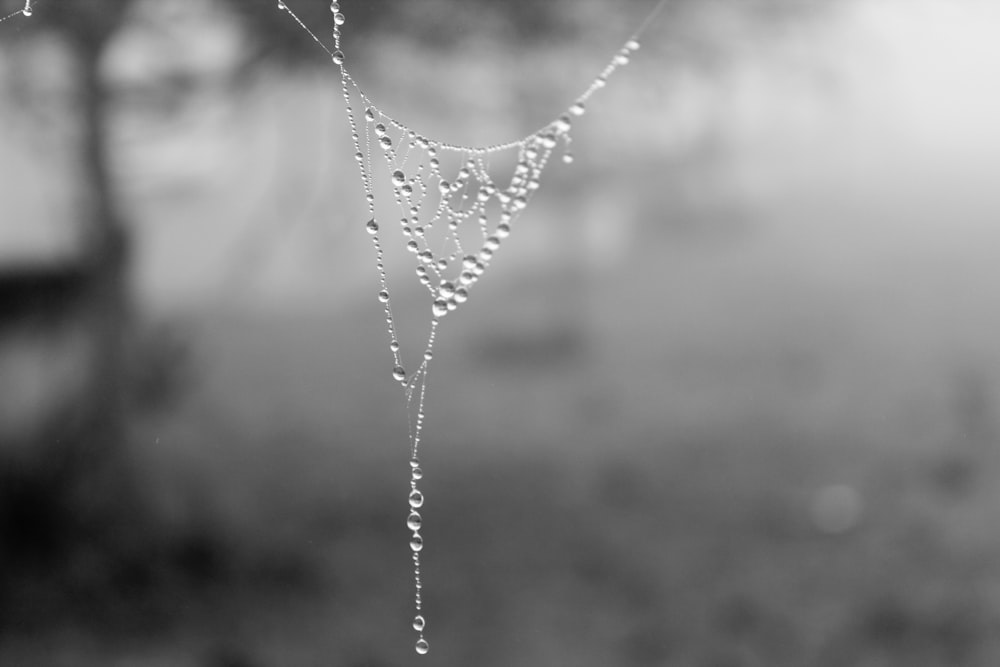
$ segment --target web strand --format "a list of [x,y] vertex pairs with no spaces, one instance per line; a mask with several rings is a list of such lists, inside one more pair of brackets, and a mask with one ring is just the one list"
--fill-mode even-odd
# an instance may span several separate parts
[[[658,15],[668,0],[661,0],[591,83],[559,116],[521,139],[487,146],[463,146],[434,140],[384,112],[365,93],[349,73],[340,47],[341,27],[346,21],[337,0],[332,1],[334,48],[330,48],[281,0],[278,8],[286,11],[329,56],[339,69],[345,108],[368,210],[366,229],[373,241],[379,285],[378,299],[383,305],[390,350],[393,359],[392,376],[403,387],[407,416],[410,475],[407,524],[413,561],[415,614],[412,626],[419,635],[414,648],[421,656],[429,651],[423,614],[421,561],[424,494],[420,489],[423,472],[419,456],[425,422],[425,404],[429,368],[440,323],[465,303],[540,186],[546,168],[561,149],[563,162],[571,163],[572,121],[586,112],[586,103],[640,47],[638,39]],[[389,175],[388,188],[399,210],[399,222],[406,249],[414,256],[417,280],[430,292],[430,327],[421,361],[414,372],[408,373],[402,359],[389,289],[383,244],[384,230],[376,215],[376,169],[380,152]],[[492,155],[507,154],[514,160],[513,169],[492,169]],[[475,226],[475,231],[463,238],[458,231],[464,226]]]

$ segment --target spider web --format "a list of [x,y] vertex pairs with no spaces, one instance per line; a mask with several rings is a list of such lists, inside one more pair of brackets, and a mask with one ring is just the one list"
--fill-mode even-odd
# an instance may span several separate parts
[[[418,486],[423,474],[419,460],[428,372],[439,324],[467,302],[540,187],[545,169],[558,154],[565,163],[572,163],[571,136],[574,119],[584,114],[588,100],[639,48],[638,38],[667,2],[661,0],[587,88],[553,120],[519,140],[487,146],[464,146],[433,140],[383,111],[349,74],[341,47],[341,26],[347,22],[336,0],[331,3],[334,45],[331,50],[282,0],[278,0],[278,8],[287,12],[329,56],[340,71],[343,98],[369,214],[365,227],[374,246],[379,283],[378,300],[383,304],[392,362],[392,377],[402,385],[407,405],[411,475],[407,524],[414,567],[416,652],[424,655],[430,650],[424,634],[420,561],[423,495]],[[409,373],[403,362],[386,269],[384,242],[396,225],[412,260],[417,279],[428,293],[430,329],[419,365]],[[377,189],[389,191],[399,213],[395,220],[378,217],[375,206]]]

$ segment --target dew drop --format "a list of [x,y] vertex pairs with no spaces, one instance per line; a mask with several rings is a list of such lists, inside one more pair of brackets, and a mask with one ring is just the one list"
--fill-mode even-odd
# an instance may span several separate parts
[[366,225],[366,229],[370,235],[374,235],[378,233],[379,227],[377,223],[374,218],[368,221]]
[[391,352],[398,352],[400,348],[399,343],[393,340],[390,344],[389,348]]
[[387,130],[384,124],[379,123],[375,125],[374,130],[376,136],[381,137],[386,135]]
[[454,297],[455,301],[460,304],[466,302],[468,298],[468,293],[465,288],[459,287],[461,288],[456,289]]
[[344,24],[346,20],[345,16],[341,13],[337,12],[339,13],[334,14],[334,20],[335,24],[339,26]]
[[407,519],[407,526],[410,530],[415,531],[419,531],[422,525],[422,518],[420,514],[416,512],[411,512]]
[[463,271],[460,275],[459,279],[462,284],[466,286],[471,285],[476,280],[476,276],[470,271]]
[[476,262],[476,257],[472,255],[468,255],[463,258],[463,267],[466,269],[471,269],[475,266]]
[[565,133],[569,131],[571,127],[571,122],[569,117],[564,115],[558,118],[553,124],[553,126],[557,133]]
[[395,186],[400,187],[405,184],[406,180],[405,174],[400,170],[395,170],[392,175],[392,181]]
[[387,303],[389,300],[389,296],[388,292],[383,290],[378,293],[378,300],[383,303]]
[[640,47],[640,43],[634,39],[629,39],[625,44],[624,48],[630,51],[637,51]]
[[401,382],[405,381],[406,375],[405,369],[401,366],[395,366],[392,371],[392,375],[394,379]]
[[451,184],[447,181],[442,179],[439,183],[439,189],[442,194],[445,194],[451,190]]
[[344,63],[345,57],[342,51],[337,50],[333,52],[332,56],[332,60],[334,64],[341,65]]
[[566,164],[571,164],[574,160],[574,156],[570,153],[565,153],[562,157],[562,161]]
[[364,116],[367,122],[374,122],[376,115],[376,110],[372,107],[368,107],[365,111]]
[[455,293],[455,286],[451,281],[446,281],[441,283],[439,291],[440,296],[445,299],[451,298]]
[[337,0],[333,0],[330,5],[330,10],[332,13],[336,13],[340,11],[339,3]]
[[579,116],[583,115],[585,111],[585,105],[581,102],[577,102],[570,106],[569,111],[572,115]]
[[424,498],[422,493],[418,489],[413,489],[409,495],[409,503],[411,507],[415,509],[421,507],[424,502]]
[[401,186],[401,191],[404,195],[408,196],[413,194],[413,190],[412,186],[408,184],[405,184]]
[[418,459],[414,457],[410,459],[409,464],[411,468],[415,468],[419,467],[420,463]]
[[409,251],[416,253],[419,246],[415,240],[411,240],[407,242],[406,246]]
[[22,12],[23,16],[27,17],[31,17],[33,14],[33,9],[29,6],[26,5],[22,10]]
[[623,51],[615,55],[613,60],[615,64],[620,66],[628,64],[629,60],[627,53]]
[[385,136],[380,139],[380,144],[384,149],[388,149],[392,147],[392,140],[387,136]]
[[416,642],[415,649],[416,653],[420,655],[426,655],[429,650],[429,644],[425,639],[421,639]]
[[433,359],[433,353],[429,351],[426,351],[423,356],[425,360],[425,361],[429,361]]
[[443,299],[438,299],[434,301],[432,308],[432,312],[435,317],[441,317],[445,315],[448,311],[447,302]]
[[287,7],[284,1],[282,0],[278,0],[277,5],[277,6],[279,10],[283,10],[287,9]]
[[512,201],[513,207],[517,210],[523,210],[527,205],[527,199],[523,196],[516,196]]
[[410,546],[411,550],[415,552],[419,552],[423,547],[423,541],[422,537],[418,534],[414,534],[411,538],[410,542]]
[[418,467],[411,470],[411,476],[413,480],[419,480],[423,478],[423,473],[421,468]]
[[424,617],[421,615],[417,615],[414,619],[412,625],[413,629],[419,632],[423,631],[426,625]]

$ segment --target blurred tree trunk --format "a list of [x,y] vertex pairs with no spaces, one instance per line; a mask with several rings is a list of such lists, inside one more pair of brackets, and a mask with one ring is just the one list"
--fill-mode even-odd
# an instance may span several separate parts
[[128,244],[125,227],[117,206],[110,168],[109,131],[109,95],[100,75],[100,61],[107,40],[83,40],[74,44],[74,59],[80,67],[80,186],[82,223],[84,227],[84,263],[89,284],[85,292],[86,317],[93,334],[93,349],[84,416],[79,435],[65,458],[66,472],[74,480],[78,496],[75,501],[92,507],[78,507],[82,510],[96,510],[112,499],[123,480],[119,474],[125,454],[125,380],[124,349],[129,316],[127,273]]

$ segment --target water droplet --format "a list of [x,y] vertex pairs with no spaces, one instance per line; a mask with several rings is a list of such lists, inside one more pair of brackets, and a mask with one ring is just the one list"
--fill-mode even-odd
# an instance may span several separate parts
[[367,122],[374,122],[376,115],[376,110],[372,107],[368,107],[365,111],[364,116]]
[[620,66],[628,64],[629,58],[626,51],[622,51],[624,52],[620,52],[614,56],[613,61],[615,64]]
[[545,134],[538,137],[543,147],[549,149],[553,148],[556,144],[556,140],[554,135],[550,134]]
[[489,200],[490,195],[485,188],[481,188],[477,194],[477,198],[479,202],[485,202]]
[[583,115],[585,112],[585,106],[583,102],[577,102],[570,106],[569,111],[572,115],[579,116]]
[[406,246],[409,251],[412,252],[416,253],[419,247],[416,241],[415,240],[411,240],[409,241],[408,241]]
[[436,169],[440,166],[440,162],[437,158],[433,158],[429,160],[429,162],[430,166],[434,169]]
[[560,117],[555,121],[554,120],[553,126],[557,133],[565,133],[569,131],[571,127],[571,122],[569,117],[564,115]]
[[379,123],[374,126],[374,132],[378,137],[382,137],[386,135],[387,130],[384,124]]
[[512,205],[514,209],[519,210],[523,210],[527,205],[527,199],[523,196],[516,196],[512,201]]
[[565,153],[562,157],[562,161],[566,164],[571,164],[574,160],[574,156],[570,153]]
[[432,308],[432,314],[436,317],[441,317],[447,314],[448,310],[446,301],[442,299],[438,299],[434,301]]
[[364,156],[361,152],[357,152],[356,154],[355,152],[355,158],[358,163],[362,162],[364,158]]
[[625,43],[624,48],[630,51],[637,51],[640,47],[640,43],[634,39],[630,39]]
[[405,174],[400,170],[395,170],[392,175],[392,181],[395,186],[400,187],[405,184],[406,180]]
[[481,260],[488,261],[493,258],[494,252],[488,248],[483,248],[479,253]]
[[410,540],[410,546],[411,550],[415,552],[419,552],[423,547],[423,541],[422,537],[418,534],[414,534]]
[[[418,237],[423,237],[425,231],[423,227],[419,225],[413,228],[413,234]],[[428,262],[432,256],[427,257]]]
[[392,371],[392,375],[394,379],[401,382],[405,381],[406,375],[405,369],[401,366],[395,366]]
[[405,184],[401,186],[401,191],[404,195],[408,196],[412,194],[413,190],[412,186],[408,184]]
[[466,302],[468,298],[468,291],[464,288],[461,287],[456,290],[454,297],[455,301],[460,304]]
[[429,650],[429,644],[425,639],[421,639],[417,641],[415,646],[415,650],[417,654],[423,655],[427,654]]
[[424,617],[421,615],[417,615],[414,619],[412,625],[413,629],[419,632],[423,631],[426,625]]
[[411,476],[413,480],[419,480],[423,478],[423,473],[421,468],[417,467],[418,468],[413,468],[411,472]]
[[415,531],[419,531],[422,525],[422,518],[420,514],[416,512],[411,512],[407,519],[407,526],[410,530]]
[[460,275],[459,279],[462,284],[466,286],[471,285],[476,280],[476,276],[470,271],[463,271]]
[[27,17],[31,17],[33,14],[33,9],[29,6],[31,5],[26,5],[22,10],[22,12],[23,16]]
[[378,293],[378,300],[383,303],[385,303],[389,301],[389,296],[388,292],[383,290]]
[[476,261],[476,257],[472,255],[468,255],[463,258],[463,267],[467,269],[472,269],[475,265]]
[[439,271],[445,271],[447,268],[448,264],[448,260],[441,258],[443,259],[439,259],[436,265]]
[[[429,264],[433,261],[433,253],[429,250],[424,250],[418,254],[418,258],[422,261]],[[422,231],[417,235],[422,235]]]
[[286,3],[282,1],[284,0],[278,0],[277,5],[279,10],[283,10],[287,9]]
[[336,1],[338,0],[333,0],[330,6],[330,10],[332,13],[336,13],[340,11],[339,2]]
[[374,218],[367,221],[366,228],[369,234],[374,235],[378,233],[379,227],[377,223]]
[[334,20],[335,24],[339,26],[344,24],[346,20],[345,16],[341,13],[337,12],[339,13],[334,14]]
[[392,147],[392,143],[391,139],[387,136],[383,136],[380,140],[380,144],[384,149],[388,149]]
[[343,52],[338,50],[333,52],[332,56],[332,60],[334,64],[340,65],[344,63],[345,58]]
[[400,348],[399,343],[396,341],[392,341],[389,346],[390,351],[395,353],[396,351],[397,353]]
[[433,359],[433,353],[429,351],[426,351],[423,356],[426,361],[429,361]]
[[421,507],[424,502],[424,498],[422,493],[418,489],[413,489],[409,495],[409,503],[411,507],[415,509]]
[[439,183],[439,189],[442,194],[445,194],[451,190],[451,184],[447,181],[442,179]]
[[449,281],[445,281],[441,283],[439,291],[440,296],[445,299],[451,298],[455,293],[455,285]]

